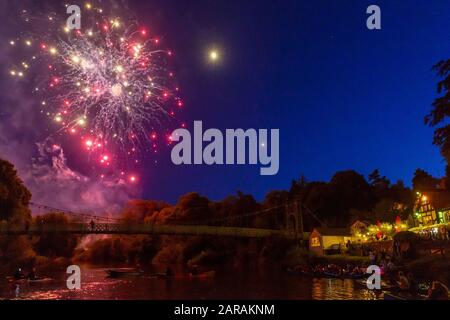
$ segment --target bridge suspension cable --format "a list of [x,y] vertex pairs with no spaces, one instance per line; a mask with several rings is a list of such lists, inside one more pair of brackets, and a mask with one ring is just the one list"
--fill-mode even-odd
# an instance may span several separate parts
[[118,218],[104,217],[106,216],[97,215],[89,213],[82,213],[74,212],[69,210],[52,207],[47,205],[30,202],[30,205],[36,208],[41,209],[47,210],[53,212],[58,212],[66,214],[69,216],[76,218],[80,218],[84,220],[91,220],[104,222],[108,222],[117,223],[123,220],[123,219]]
[[[190,221],[189,224],[209,225],[214,223],[230,221],[262,215],[268,214],[272,212],[276,209],[285,208],[293,204],[301,206],[303,212],[305,212],[318,222],[322,226],[327,226],[327,224],[317,217],[308,207],[304,206],[300,200],[295,200],[283,204],[247,213],[236,215],[231,216],[214,218],[198,221]],[[56,212],[60,212],[68,215],[72,217],[81,219],[86,221],[91,220],[104,223],[119,223],[125,221],[123,218],[117,218],[107,217],[90,213],[84,213],[74,212],[69,210],[52,207],[47,205],[30,202],[30,205],[36,208]],[[190,208],[193,210],[194,208]]]
[[280,206],[276,206],[256,211],[248,213],[237,215],[225,217],[215,218],[209,219],[203,222],[212,223],[224,221],[228,221],[235,220],[243,218],[251,217],[265,214],[270,213],[272,210],[284,207],[286,205],[278,205]]

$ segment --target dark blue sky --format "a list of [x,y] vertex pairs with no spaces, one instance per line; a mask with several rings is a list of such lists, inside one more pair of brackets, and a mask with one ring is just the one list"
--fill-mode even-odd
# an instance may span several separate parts
[[[437,147],[432,145],[432,129],[425,126],[423,120],[436,96],[437,79],[431,69],[436,62],[450,57],[450,2],[446,0],[420,1],[375,1],[382,9],[382,30],[371,31],[366,28],[366,9],[374,1],[182,1],[140,1],[132,5],[139,13],[139,19],[164,36],[166,44],[175,49],[176,72],[187,108],[182,116],[191,127],[193,120],[202,120],[205,128],[280,128],[280,170],[276,176],[259,176],[259,166],[176,166],[171,163],[169,150],[162,154],[157,166],[149,164],[143,179],[145,197],[173,201],[186,192],[197,191],[213,199],[220,199],[239,190],[261,199],[269,190],[288,188],[291,180],[303,174],[310,180],[328,180],[337,170],[354,169],[365,175],[376,168],[393,181],[401,179],[409,185],[415,168],[421,167],[437,177],[444,173],[444,164]],[[224,50],[220,65],[212,66],[205,62],[205,53],[212,44]]]

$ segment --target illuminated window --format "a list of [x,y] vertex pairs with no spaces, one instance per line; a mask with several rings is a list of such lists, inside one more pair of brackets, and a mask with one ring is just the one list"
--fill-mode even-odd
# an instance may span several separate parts
[[320,246],[320,241],[319,237],[314,237],[312,238],[311,239],[311,247],[316,247]]

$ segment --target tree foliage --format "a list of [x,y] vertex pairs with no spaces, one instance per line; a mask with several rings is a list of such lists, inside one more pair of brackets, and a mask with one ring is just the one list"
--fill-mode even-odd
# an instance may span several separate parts
[[[440,146],[441,153],[448,163],[450,163],[450,124],[444,124],[446,119],[450,116],[450,59],[441,61],[432,68],[441,79],[438,83],[437,90],[439,97],[435,99],[432,105],[433,107],[430,113],[425,118],[425,123],[432,127],[436,127],[434,134],[433,144]],[[439,125],[443,126],[438,127]]]
[[416,169],[412,180],[413,188],[414,190],[419,191],[427,191],[434,190],[438,187],[439,183],[439,179],[435,178],[427,172],[421,169]]
[[[50,233],[40,235],[35,239],[33,247],[36,252],[40,255],[50,257],[63,257],[68,258],[72,257],[74,249],[76,248],[78,241],[76,236],[64,234],[54,234]],[[50,225],[66,225],[69,223],[69,219],[63,213],[55,212],[40,216],[35,217],[35,224]]]
[[17,175],[17,173],[13,165],[7,161],[0,159],[0,220],[14,220],[14,222],[21,222],[30,219],[31,215],[28,209],[28,205],[31,199],[31,194]]

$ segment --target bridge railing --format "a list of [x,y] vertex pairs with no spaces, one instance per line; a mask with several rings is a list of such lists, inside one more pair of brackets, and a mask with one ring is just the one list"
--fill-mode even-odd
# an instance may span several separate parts
[[261,229],[236,227],[227,227],[200,225],[169,225],[141,224],[93,223],[95,224],[85,223],[53,224],[34,224],[15,226],[2,224],[0,227],[0,234],[15,235],[26,235],[55,233],[60,234],[137,234],[162,235],[220,236],[256,238],[273,237],[294,238],[294,235],[288,231],[282,230]]

